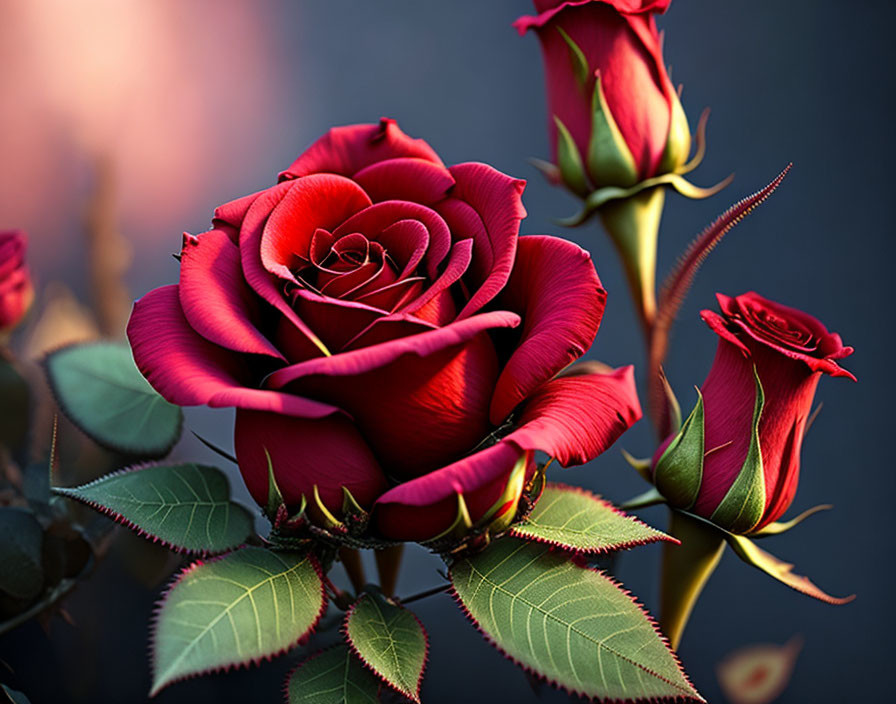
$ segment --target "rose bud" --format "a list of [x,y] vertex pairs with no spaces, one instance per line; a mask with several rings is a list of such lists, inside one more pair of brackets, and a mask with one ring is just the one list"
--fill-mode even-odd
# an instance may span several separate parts
[[622,260],[637,309],[646,328],[650,328],[655,312],[655,275],[657,239],[667,185],[690,198],[705,198],[727,185],[727,180],[707,190],[688,183],[683,176],[699,164],[703,154],[705,118],[699,123],[696,156],[688,162],[691,143],[688,121],[663,63],[661,39],[653,18],[667,9],[671,0],[535,0],[537,15],[520,18],[514,23],[521,35],[531,28],[536,32],[542,47],[549,108],[549,137],[554,164],[541,169],[585,200],[583,211],[563,224],[580,225],[597,211]]
[[521,34],[535,29],[542,46],[550,114],[549,131],[554,160],[566,185],[581,196],[604,186],[628,187],[658,174],[674,171],[686,162],[692,144],[687,119],[663,63],[660,38],[653,16],[666,10],[671,0],[594,0],[590,2],[553,0],[535,0],[536,16],[521,17],[514,25]]
[[822,374],[856,379],[836,362],[854,351],[843,345],[839,335],[829,332],[817,319],[801,311],[778,304],[751,292],[734,298],[717,294],[722,314],[704,309],[700,316],[720,338],[714,362],[699,394],[698,402],[681,429],[666,440],[655,454],[652,468],[655,485],[672,506],[692,512],[733,533],[745,534],[757,531],[778,519],[790,506],[798,486],[800,451],[817,384]]
[[179,284],[156,289],[137,301],[127,329],[135,360],[151,384],[173,404],[236,407],[235,452],[247,487],[260,506],[268,503],[269,465],[285,502],[292,508],[308,502],[310,518],[328,525],[365,512],[378,534],[396,540],[425,540],[461,534],[469,528],[500,529],[514,519],[524,484],[534,473],[533,451],[542,450],[565,465],[587,462],[605,449],[640,416],[631,368],[566,378],[556,376],[590,347],[601,319],[606,297],[588,253],[568,241],[546,236],[519,237],[524,183],[477,162],[446,167],[427,143],[406,136],[392,120],[337,128],[318,140],[281,175],[279,184],[217,208],[211,231],[184,238]]
[[0,232],[0,334],[8,333],[20,323],[33,301],[34,295],[33,285],[26,262],[27,239],[24,233],[20,231]]

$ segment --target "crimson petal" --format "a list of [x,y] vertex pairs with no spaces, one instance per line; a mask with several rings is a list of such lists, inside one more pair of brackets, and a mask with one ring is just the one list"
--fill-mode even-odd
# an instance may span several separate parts
[[341,411],[333,406],[297,396],[249,387],[245,358],[208,342],[192,329],[182,312],[177,285],[169,285],[151,291],[136,302],[127,327],[127,333],[137,366],[153,387],[170,402],[183,406],[200,405],[253,409],[309,418],[321,418]]
[[222,230],[211,230],[197,237],[185,233],[181,257],[179,297],[186,318],[193,329],[208,340],[227,349],[241,352],[265,355],[283,359],[282,355],[256,327],[253,321],[258,318],[257,301],[242,276],[239,249]]
[[601,285],[588,252],[569,241],[547,236],[527,236],[519,239],[517,258],[512,275],[497,301],[501,307],[521,313],[523,320],[521,338],[500,376],[493,397],[490,415],[492,424],[500,425],[510,412],[534,390],[587,351],[594,339],[599,327],[606,301],[606,292]]
[[259,505],[266,506],[269,486],[268,459],[269,454],[277,484],[287,505],[298,505],[303,495],[311,502],[315,485],[325,506],[334,513],[341,512],[343,497],[342,487],[346,487],[362,507],[370,507],[387,485],[386,479],[371,451],[350,420],[342,415],[319,419],[292,418],[277,414],[239,409],[237,413],[234,434],[235,449],[241,472],[251,495]]
[[526,450],[541,450],[555,458],[564,466],[577,465],[590,461],[610,447],[628,428],[640,419],[642,414],[635,387],[633,367],[626,366],[607,373],[596,373],[556,378],[546,383],[533,394],[523,408],[517,429],[504,439]]
[[352,177],[366,192],[374,203],[389,200],[399,200],[431,205],[443,199],[455,183],[449,171],[442,166],[421,158],[398,158],[371,164],[358,172]]
[[424,140],[411,138],[404,133],[393,119],[384,118],[377,124],[353,125],[333,128],[315,142],[286,170],[279,175],[280,181],[304,176],[312,173],[329,172],[351,177],[366,166],[392,158],[414,157],[423,159],[442,166],[440,158]]

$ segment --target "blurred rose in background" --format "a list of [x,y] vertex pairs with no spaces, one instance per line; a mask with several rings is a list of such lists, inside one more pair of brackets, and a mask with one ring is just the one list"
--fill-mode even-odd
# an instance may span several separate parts
[[[174,250],[183,227],[197,222],[197,202],[226,200],[229,191],[238,189],[240,167],[267,150],[275,130],[266,116],[283,114],[276,90],[279,69],[265,36],[272,9],[244,0],[215,4],[215,12],[208,12],[208,4],[192,0],[78,0],[7,0],[0,5],[0,83],[4,108],[0,112],[0,224],[27,229],[32,239],[31,262],[44,280],[60,278],[81,289],[86,268],[82,235],[89,204],[99,187],[126,238],[132,242],[138,260],[161,262],[163,253]],[[158,278],[158,264],[155,271],[132,273],[134,291]],[[290,90],[296,90],[296,75],[289,80]]]

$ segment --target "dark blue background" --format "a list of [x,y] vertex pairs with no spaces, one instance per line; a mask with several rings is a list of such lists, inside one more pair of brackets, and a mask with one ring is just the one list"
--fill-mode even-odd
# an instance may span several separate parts
[[[825,405],[803,448],[802,480],[793,510],[831,501],[837,508],[762,546],[789,561],[832,594],[858,593],[855,603],[835,608],[799,595],[726,554],[695,612],[680,649],[681,658],[697,687],[709,701],[722,701],[714,669],[725,653],[758,642],[782,643],[798,632],[807,639],[783,702],[879,701],[886,698],[893,616],[892,505],[896,498],[892,454],[893,234],[890,212],[894,185],[892,4],[882,2],[719,2],[678,0],[658,24],[666,31],[665,54],[693,127],[703,106],[711,106],[708,154],[692,180],[706,186],[735,171],[735,184],[707,202],[668,196],[661,236],[658,269],[666,271],[689,240],[730,204],[766,184],[791,160],[795,168],[772,199],[731,232],[703,268],[681,312],[666,371],[687,407],[711,362],[717,338],[698,320],[699,309],[714,306],[714,291],[736,294],[751,290],[815,314],[858,352],[844,363],[860,380],[823,379],[817,397]],[[525,0],[426,2],[331,0],[320,2],[263,4],[269,48],[287,69],[278,113],[257,105],[265,146],[251,163],[230,163],[225,143],[209,168],[222,189],[180,228],[201,231],[215,205],[266,185],[297,153],[331,126],[393,116],[409,134],[426,139],[447,163],[483,160],[510,174],[529,179],[522,233],[560,233],[589,249],[611,298],[591,356],[615,365],[634,363],[644,370],[640,336],[614,254],[597,224],[566,232],[551,222],[574,211],[576,201],[541,180],[526,158],[548,154],[541,59],[534,36],[519,38],[509,23],[531,9]],[[423,701],[564,701],[566,696],[546,690],[538,700],[521,672],[480,639],[447,597],[434,597],[414,606],[430,633],[432,649],[423,690]],[[93,646],[98,654],[83,701],[141,701],[149,683],[143,642],[154,591],[121,593],[110,565],[74,596],[72,611],[97,629]],[[619,456],[619,447],[643,456],[653,451],[651,428],[643,420],[612,449],[589,466],[552,475],[622,501],[646,487]],[[286,662],[253,671],[176,685],[159,696],[157,701],[275,701]],[[31,656],[53,657],[70,682],[80,676],[65,664],[80,640],[66,627],[54,630],[54,646],[33,627],[27,651],[0,648],[0,656],[15,661],[36,702],[52,700]],[[656,605],[659,550],[651,546],[624,554],[618,576],[652,611]],[[130,276],[138,293],[176,279],[176,265],[163,253],[179,248],[179,231],[171,231]],[[417,549],[410,551],[398,591],[404,595],[438,583],[438,560]],[[226,411],[190,411],[190,426],[228,445],[230,421]],[[661,528],[666,522],[662,509],[651,509],[641,516]],[[185,441],[181,454],[206,457],[199,445]]]

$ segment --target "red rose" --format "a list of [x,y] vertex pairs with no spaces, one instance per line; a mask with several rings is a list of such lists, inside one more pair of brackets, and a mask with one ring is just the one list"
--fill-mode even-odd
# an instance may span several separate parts
[[235,449],[246,484],[259,504],[268,499],[267,451],[286,502],[293,505],[317,491],[327,509],[339,513],[345,486],[362,506],[373,509],[379,531],[395,539],[427,539],[446,529],[455,517],[460,493],[475,522],[503,492],[513,467],[525,454],[541,449],[565,464],[586,462],[601,452],[641,415],[629,367],[612,373],[553,378],[587,350],[597,332],[606,297],[587,253],[572,243],[551,237],[518,237],[524,183],[477,162],[447,167],[424,141],[409,138],[389,119],[378,124],[335,128],[315,143],[282,174],[277,185],[217,208],[211,231],[184,238],[179,285],[156,288],[137,302],[127,330],[139,368],[164,397],[180,405],[236,406]]
[[[686,161],[690,147],[690,136],[686,119],[663,63],[660,38],[655,25],[654,14],[665,12],[671,0],[535,0],[536,16],[522,17],[514,24],[521,34],[530,29],[536,30],[542,45],[550,115],[550,138],[555,162],[564,167],[557,143],[565,129],[580,153],[576,159],[584,165],[593,187],[613,186],[628,187],[643,179],[675,170]],[[590,190],[580,177],[563,173],[569,185],[580,192]],[[602,107],[595,92],[598,78],[605,103]]]
[[[856,379],[836,363],[854,351],[843,345],[839,335],[829,332],[817,319],[801,311],[775,303],[752,292],[733,298],[718,294],[722,315],[705,309],[700,316],[720,338],[713,365],[701,389],[702,402],[677,436],[670,437],[658,451],[654,472],[658,487],[677,505],[709,519],[732,532],[745,533],[755,531],[778,519],[790,506],[798,485],[800,448],[819,379],[823,373]],[[698,451],[702,458],[702,475],[680,469],[693,466],[701,460],[689,456],[688,425],[698,422],[701,414],[703,439]]]
[[34,295],[33,285],[25,259],[27,244],[25,233],[18,231],[0,232],[0,334],[10,331],[21,321],[33,301]]

